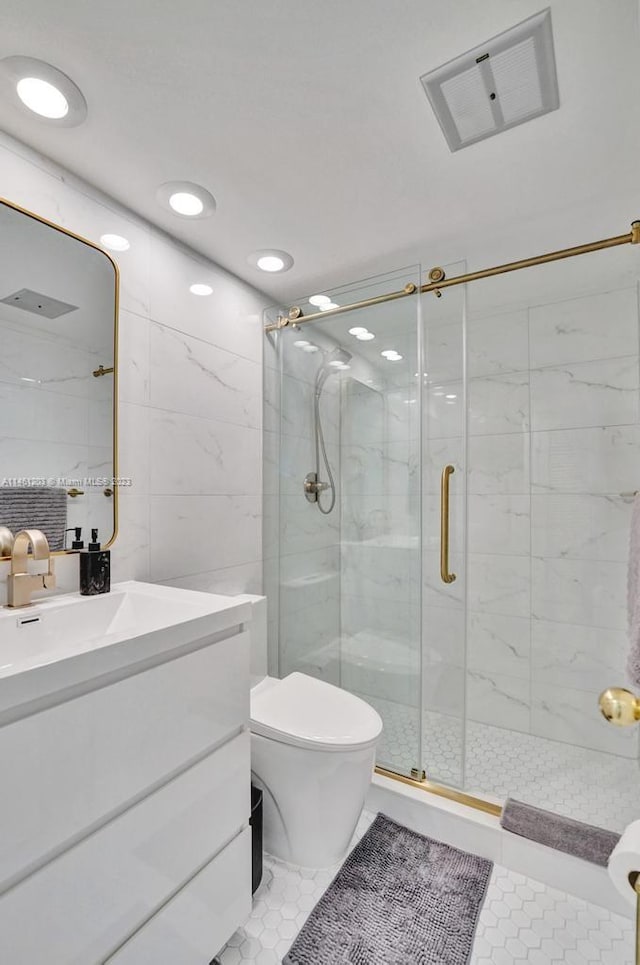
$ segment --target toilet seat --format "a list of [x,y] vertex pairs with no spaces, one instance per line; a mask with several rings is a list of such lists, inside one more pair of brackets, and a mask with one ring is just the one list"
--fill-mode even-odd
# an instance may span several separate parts
[[382,721],[377,712],[360,698],[328,683],[296,672],[281,680],[267,679],[251,691],[251,731],[260,736],[297,747],[338,752],[362,749],[375,745],[382,731]]

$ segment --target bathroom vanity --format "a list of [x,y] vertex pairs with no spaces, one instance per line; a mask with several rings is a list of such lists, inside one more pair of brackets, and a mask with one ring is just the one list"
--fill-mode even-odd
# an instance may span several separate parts
[[21,610],[0,609],[0,760],[3,774],[0,802],[0,960],[15,965],[97,965],[106,961],[115,965],[206,965],[248,915],[251,907],[249,712],[249,603],[214,595],[134,582],[115,585],[110,594],[98,597],[58,596]]

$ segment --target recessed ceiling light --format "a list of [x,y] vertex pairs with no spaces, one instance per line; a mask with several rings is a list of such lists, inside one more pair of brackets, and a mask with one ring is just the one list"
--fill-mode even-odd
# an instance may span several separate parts
[[329,304],[331,301],[330,296],[320,294],[311,296],[308,300],[311,305],[318,307]]
[[343,371],[351,369],[350,365],[345,363],[341,363],[339,366],[338,371]]
[[82,93],[75,83],[64,73],[46,62],[34,58],[22,56],[10,56],[0,60],[0,75],[9,85],[16,99],[16,103],[27,108],[44,120],[62,126],[75,126],[85,119],[87,112],[87,105]]
[[16,89],[17,93],[23,104],[35,113],[50,119],[62,119],[68,114],[69,108],[68,102],[63,93],[49,82],[36,77],[26,77],[17,82]]
[[348,330],[350,335],[356,336],[368,333],[368,329],[361,327],[354,327]]
[[380,352],[381,356],[388,359],[394,357],[398,355],[397,351],[392,349],[388,349],[390,350],[384,350]]
[[264,249],[253,252],[247,259],[248,263],[253,267],[269,273],[275,273],[287,271],[294,265],[294,259],[290,254],[282,250],[274,249]]
[[447,400],[455,400],[457,397],[457,395],[455,394],[447,394],[446,397]]
[[319,307],[322,312],[331,310],[336,309],[340,307],[337,303],[331,301],[327,303],[320,306]]
[[173,214],[186,219],[199,219],[211,216],[216,211],[216,201],[212,194],[205,188],[192,182],[184,181],[173,181],[162,184],[158,189],[156,195],[159,202]]
[[190,286],[190,292],[195,295],[202,296],[208,296],[213,293],[213,289],[210,285],[202,283],[195,283]]
[[310,345],[310,343],[306,340],[298,340],[293,343],[295,347],[301,348],[305,348],[305,347]]
[[204,209],[204,205],[201,199],[195,195],[188,192],[175,192],[169,196],[169,204],[173,210],[182,215],[190,217],[194,217],[202,213]]
[[101,235],[100,240],[101,244],[106,248],[110,250],[122,252],[128,250],[130,247],[130,242],[124,237],[117,234],[109,233]]
[[329,365],[333,367],[340,368],[342,367],[344,363],[342,361],[338,360],[334,360],[329,362]]
[[303,347],[303,351],[310,353],[314,353],[318,351],[318,346],[312,343],[309,344]]
[[386,356],[387,360],[392,362],[396,362],[402,360],[403,356],[401,354],[397,353],[395,354]]
[[370,332],[366,332],[355,337],[359,340],[361,340],[366,341],[375,339],[375,334]]

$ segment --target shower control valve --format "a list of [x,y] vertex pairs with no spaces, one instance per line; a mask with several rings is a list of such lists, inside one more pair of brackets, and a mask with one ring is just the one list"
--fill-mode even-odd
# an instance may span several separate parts
[[329,483],[318,481],[318,475],[314,472],[310,472],[305,477],[303,485],[304,492],[306,497],[309,502],[317,502],[318,496],[320,493],[330,488]]

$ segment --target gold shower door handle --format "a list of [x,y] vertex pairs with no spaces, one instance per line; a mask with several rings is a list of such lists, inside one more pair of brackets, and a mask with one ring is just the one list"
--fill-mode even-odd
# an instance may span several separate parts
[[446,465],[442,470],[441,481],[441,528],[440,551],[440,572],[442,581],[446,584],[452,584],[456,579],[456,574],[449,571],[449,518],[450,514],[449,503],[449,483],[450,477],[455,471],[454,466],[450,465]]

